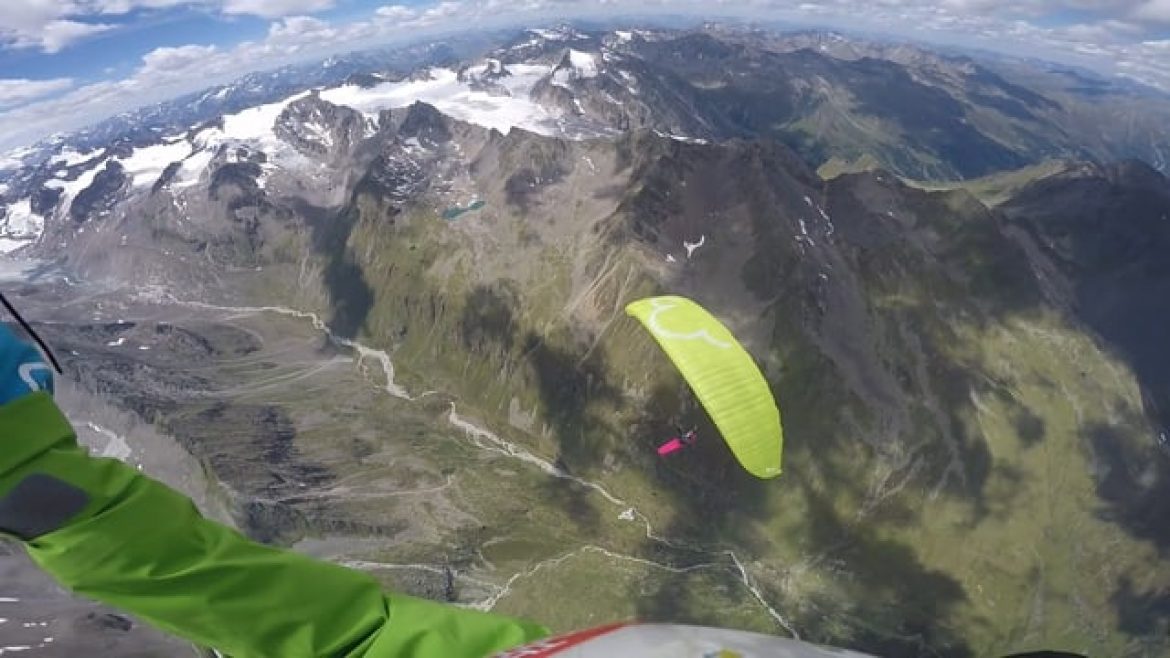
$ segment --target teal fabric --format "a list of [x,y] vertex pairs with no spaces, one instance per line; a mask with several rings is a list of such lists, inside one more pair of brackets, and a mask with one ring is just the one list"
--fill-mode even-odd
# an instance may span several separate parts
[[36,391],[53,391],[53,382],[52,371],[35,347],[17,338],[8,327],[0,324],[0,404],[5,404]]

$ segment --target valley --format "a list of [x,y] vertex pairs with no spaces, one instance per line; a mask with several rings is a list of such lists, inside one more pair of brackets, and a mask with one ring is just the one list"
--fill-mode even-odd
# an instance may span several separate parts
[[[1167,455],[1159,445],[1168,394],[1159,342],[1170,183],[1151,164],[1082,161],[1136,155],[1117,139],[1098,149],[1056,141],[1057,106],[972,63],[925,55],[823,53],[750,32],[587,32],[560,26],[487,45],[479,57],[305,89],[153,141],[122,141],[75,156],[58,153],[6,175],[6,248],[42,264],[11,282],[12,296],[60,354],[68,372],[60,403],[94,448],[130,461],[195,498],[202,510],[255,538],[368,571],[398,591],[539,620],[558,632],[628,618],[751,629],[884,655],[984,656],[1047,648],[1110,656],[1166,655],[1170,572],[1157,566],[1170,541],[1160,522],[1167,508]],[[785,474],[757,481],[738,466],[674,369],[623,307],[637,298],[670,292],[693,298],[726,323],[759,363],[784,413]],[[174,642],[119,623],[73,633],[92,610],[21,574],[43,609],[20,624],[50,620],[42,656],[74,642],[134,643],[161,656]],[[876,92],[875,84],[904,84],[924,104],[944,92],[974,120],[955,129],[959,109],[921,117]],[[676,423],[698,426],[700,442],[668,460],[653,450]],[[1023,102],[1036,139],[1020,140]],[[762,85],[757,69],[790,72]],[[0,569],[30,569],[4,556]]]

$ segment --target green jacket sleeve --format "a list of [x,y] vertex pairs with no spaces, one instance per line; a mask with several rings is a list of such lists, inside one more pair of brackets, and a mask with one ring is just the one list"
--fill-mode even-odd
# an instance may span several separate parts
[[231,529],[202,517],[186,497],[115,460],[92,458],[77,445],[73,431],[47,394],[37,393],[0,407],[0,526],[53,525],[34,536],[21,536],[32,559],[62,584],[78,594],[121,608],[164,630],[233,657],[453,658],[485,656],[547,635],[547,630],[537,625],[394,594],[385,595],[375,580],[360,572],[252,542]]

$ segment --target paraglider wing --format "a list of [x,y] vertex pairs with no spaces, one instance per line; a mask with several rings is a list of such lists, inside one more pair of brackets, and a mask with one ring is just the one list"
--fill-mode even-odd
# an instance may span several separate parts
[[741,465],[751,474],[760,478],[773,478],[781,473],[782,433],[780,414],[767,382],[751,357],[726,328],[707,311],[691,300],[677,296],[662,296],[635,301],[626,307],[626,312],[646,327],[683,376],[717,427]]

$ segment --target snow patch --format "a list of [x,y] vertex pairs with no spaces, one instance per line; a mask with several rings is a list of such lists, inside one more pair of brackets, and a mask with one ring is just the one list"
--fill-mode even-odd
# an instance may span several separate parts
[[671,263],[676,263],[677,259],[671,254],[667,254],[665,258],[666,262]]
[[207,127],[193,135],[191,141],[196,149],[206,149],[210,146],[220,143],[224,140],[226,136],[222,130],[216,127]]
[[[246,144],[252,150],[261,151],[282,162],[298,160],[298,154],[276,137],[273,128],[278,117],[290,103],[309,95],[312,91],[303,91],[276,102],[246,109],[223,117],[223,127],[208,126],[192,136],[189,142],[181,140],[149,148],[159,151],[141,155],[136,150],[134,156],[143,158],[144,164],[148,155],[152,157],[154,168],[142,172],[141,179],[153,184],[166,166],[174,162],[182,162],[172,181],[172,189],[182,189],[195,185],[223,145]],[[235,149],[229,149],[226,158],[226,162],[236,162]],[[139,176],[135,176],[135,186],[139,185]],[[270,165],[267,171],[276,167]]]
[[[0,257],[0,282],[6,283],[27,281],[35,274],[38,269],[44,268],[46,264],[42,261],[17,259],[9,257]],[[1,598],[0,602],[4,602]]]
[[88,427],[96,433],[106,438],[107,442],[100,454],[101,457],[111,457],[125,462],[130,456],[132,451],[124,438],[112,431],[92,422],[87,422]]
[[701,235],[699,242],[691,243],[684,240],[683,245],[687,252],[687,258],[689,259],[693,256],[694,251],[701,247],[705,244],[705,234]]
[[534,37],[522,43],[516,44],[509,49],[513,51],[522,50],[528,48],[540,46],[543,40],[538,37]]
[[560,29],[555,30],[536,28],[534,28],[527,31],[534,34],[544,39],[552,41],[561,41],[568,40],[572,35],[572,34]]
[[194,152],[183,161],[172,183],[172,188],[180,189],[196,185],[202,173],[212,161],[213,153],[209,150],[203,149]]
[[685,136],[672,133],[666,133],[656,129],[653,132],[660,137],[666,137],[676,141],[691,144],[704,145],[710,143],[704,139]]
[[489,76],[502,74],[504,70],[504,66],[498,58],[487,57],[482,65],[469,67],[465,72],[467,76],[474,78],[483,78]]
[[550,79],[550,83],[554,86],[570,89],[571,74],[569,70],[564,68],[556,70]]
[[351,85],[321,91],[321,97],[328,102],[351,107],[373,117],[381,110],[406,107],[417,101],[429,103],[451,117],[506,133],[514,127],[520,127],[544,135],[556,135],[559,115],[553,114],[529,99],[529,93],[535,83],[550,73],[547,65],[509,65],[510,75],[498,81],[509,91],[510,96],[496,96],[480,91],[473,90],[459,80],[456,72],[449,69],[432,69],[428,80],[407,81],[386,83],[367,89]]
[[23,158],[35,151],[30,147],[23,147],[12,150],[0,155],[0,170],[16,169],[23,166]]
[[93,157],[93,153],[85,154],[67,148],[53,158],[53,164],[68,167],[73,167],[86,161]]
[[249,142],[270,153],[281,149],[283,143],[276,137],[273,131],[274,124],[281,113],[291,103],[310,94],[310,89],[276,102],[249,108],[235,114],[223,116],[223,129],[210,129],[196,136],[196,144],[202,147],[215,146],[227,141]]
[[569,58],[575,74],[579,78],[592,78],[597,76],[599,71],[594,55],[590,53],[570,49],[569,54]]
[[570,49],[568,57],[568,66],[562,65],[555,70],[550,79],[550,84],[560,87],[569,88],[572,81],[597,77],[600,73],[594,54]]
[[315,121],[307,121],[300,124],[303,129],[304,134],[302,136],[322,146],[327,150],[333,148],[333,137],[327,126]]
[[85,171],[73,181],[68,181],[55,179],[46,182],[44,187],[62,189],[62,196],[59,203],[62,213],[68,213],[74,198],[92,184],[95,177],[104,167],[106,160],[102,160],[89,169]]
[[6,217],[0,221],[0,242],[0,253],[9,253],[28,244],[41,236],[44,226],[44,219],[31,211],[31,199],[26,198],[8,206]]
[[115,340],[107,342],[105,346],[112,347],[117,347],[123,345],[127,339],[124,337],[120,337]]
[[31,199],[25,198],[9,206],[5,222],[9,236],[29,238],[38,236],[43,228],[43,218],[31,211]]
[[130,157],[119,160],[127,174],[131,176],[133,187],[141,187],[152,186],[160,177],[165,169],[171,164],[185,159],[192,151],[191,144],[183,140],[170,143],[164,143],[147,147],[135,149]]
[[633,37],[633,33],[628,31],[615,31],[614,34],[620,42],[627,42],[632,41]]
[[827,230],[825,234],[825,238],[831,238],[835,231],[835,227],[829,215],[819,206],[814,206],[827,225]]

